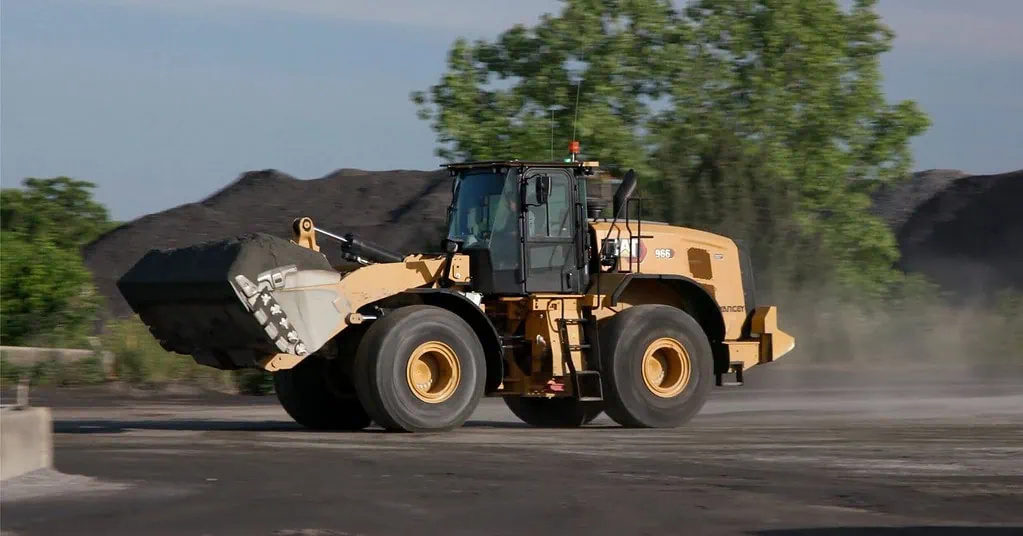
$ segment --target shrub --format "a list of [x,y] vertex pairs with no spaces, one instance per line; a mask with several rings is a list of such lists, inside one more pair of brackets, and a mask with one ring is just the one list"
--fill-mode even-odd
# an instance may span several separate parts
[[235,381],[238,387],[238,391],[243,394],[252,395],[268,395],[274,393],[273,379],[272,374],[266,371],[258,369],[245,369],[240,371],[236,371],[235,377]]
[[22,366],[10,362],[7,358],[6,354],[0,352],[0,386],[7,388],[6,387],[17,384],[20,379],[26,372]]

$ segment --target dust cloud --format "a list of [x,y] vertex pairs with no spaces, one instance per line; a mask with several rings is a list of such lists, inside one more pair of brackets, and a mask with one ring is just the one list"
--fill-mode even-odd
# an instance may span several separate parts
[[[779,328],[796,337],[796,348],[777,362],[751,369],[746,375],[748,385],[780,388],[789,393],[814,390],[830,390],[861,398],[885,396],[916,396],[929,397],[953,392],[981,396],[1023,392],[1023,314],[1015,316],[1012,310],[998,310],[989,299],[959,300],[953,303],[945,299],[907,300],[904,306],[872,309],[850,305],[829,292],[801,292],[770,302],[779,305]],[[1022,400],[1018,411],[1023,412]]]

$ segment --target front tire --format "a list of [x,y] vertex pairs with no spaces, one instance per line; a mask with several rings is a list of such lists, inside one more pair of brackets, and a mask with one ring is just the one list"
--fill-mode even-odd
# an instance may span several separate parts
[[330,366],[324,358],[316,356],[310,356],[291,369],[280,370],[272,374],[276,396],[280,403],[290,417],[305,428],[316,430],[360,430],[369,426],[373,422],[356,396],[344,397],[338,396],[337,392],[330,383]]
[[502,398],[510,411],[517,417],[525,423],[535,427],[552,428],[564,428],[579,427],[590,423],[604,411],[601,403],[589,402],[581,402],[573,398],[566,397],[560,398],[547,398],[512,396],[503,396]]
[[708,337],[694,318],[680,309],[663,305],[639,305],[627,309],[611,318],[601,330],[602,379],[605,396],[605,411],[612,420],[625,427],[663,428],[678,427],[688,422],[701,410],[709,396],[713,374],[713,356]]
[[387,430],[413,432],[435,432],[446,431],[462,426],[475,410],[483,394],[486,377],[486,366],[483,348],[475,333],[463,319],[448,310],[433,306],[413,305],[401,308],[372,323],[359,345],[354,364],[355,385],[359,398],[374,421]]

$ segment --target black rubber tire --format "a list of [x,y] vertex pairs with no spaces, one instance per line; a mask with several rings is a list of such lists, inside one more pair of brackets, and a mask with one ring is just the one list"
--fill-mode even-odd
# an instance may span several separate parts
[[604,411],[601,402],[580,402],[572,398],[543,398],[512,396],[503,396],[502,398],[508,408],[514,415],[527,424],[535,427],[552,428],[562,428],[579,427],[590,423]]
[[[474,412],[483,395],[486,377],[486,362],[483,348],[476,334],[461,317],[443,308],[425,305],[413,305],[400,308],[373,322],[360,343],[355,357],[354,374],[355,387],[359,397],[373,421],[389,431],[420,432],[439,432],[451,430],[462,426]],[[452,349],[459,363],[460,380],[450,397],[440,403],[428,403],[419,399],[409,386],[406,377],[407,363],[416,348],[429,341],[440,341]]]
[[[601,373],[604,395],[604,410],[612,420],[625,427],[636,428],[669,428],[681,426],[695,417],[705,404],[712,387],[714,365],[712,350],[706,334],[694,318],[682,310],[667,305],[637,305],[616,314],[600,329]],[[644,354],[649,345],[661,337],[669,337],[680,343],[689,356],[691,375],[688,383],[680,393],[669,399],[654,395],[646,386],[643,379],[642,362]]]
[[369,426],[372,421],[357,397],[339,397],[331,387],[327,376],[329,369],[326,359],[315,356],[310,356],[291,369],[282,370],[273,373],[273,381],[277,398],[289,416],[305,428],[316,430],[360,430]]

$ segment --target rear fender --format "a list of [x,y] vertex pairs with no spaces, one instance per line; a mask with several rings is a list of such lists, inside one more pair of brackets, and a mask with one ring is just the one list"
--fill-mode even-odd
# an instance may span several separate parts
[[[677,305],[695,318],[707,335],[714,353],[715,373],[727,372],[729,364],[729,350],[723,343],[726,332],[725,321],[718,304],[705,288],[693,279],[681,275],[632,273],[626,275],[615,288],[609,298],[609,305],[614,308],[629,288],[636,289],[637,286],[652,283],[665,285],[674,291],[681,300]],[[661,296],[662,301],[667,297]]]

